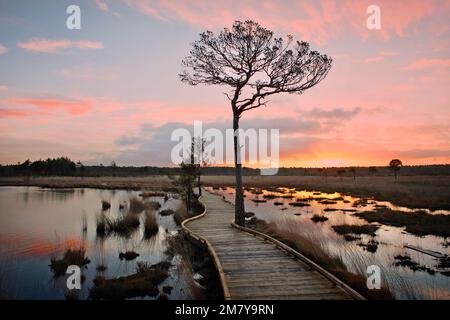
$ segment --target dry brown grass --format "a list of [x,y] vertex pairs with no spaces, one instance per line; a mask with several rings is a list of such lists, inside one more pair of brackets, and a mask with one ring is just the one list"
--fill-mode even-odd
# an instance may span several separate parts
[[140,196],[143,198],[152,197],[163,197],[167,195],[167,193],[162,191],[146,191],[141,193],[140,192]]
[[[290,246],[334,275],[355,290],[368,299],[380,300],[389,299],[394,299],[393,295],[386,286],[379,290],[368,290],[366,283],[366,276],[362,274],[358,273],[349,272],[341,259],[333,256],[327,251],[326,247],[320,238],[310,235],[306,236],[286,229],[281,230],[277,228],[275,224],[268,224],[261,220],[254,218],[250,220],[248,226],[254,229],[269,235]],[[360,256],[355,256],[355,260],[359,260],[364,259]]]
[[375,225],[365,224],[367,225],[338,225],[332,226],[333,230],[337,233],[341,235],[353,234],[356,235],[366,234],[368,235],[375,236],[375,232],[378,230],[379,226]]
[[130,203],[129,210],[131,213],[138,213],[142,212],[145,208],[144,202],[135,197],[134,197],[130,199]]
[[[396,204],[408,207],[438,209],[450,209],[450,176],[400,176],[396,182],[390,176],[358,177],[355,182],[352,178],[341,181],[338,177],[329,176],[326,180],[320,176],[244,176],[243,181],[246,188],[250,187],[265,188],[272,187],[275,191],[276,187],[287,187],[292,188],[299,187],[303,189],[318,190],[324,192],[341,192],[359,196],[374,197],[378,200],[390,201]],[[123,189],[156,191],[173,189],[173,184],[170,178],[166,176],[150,176],[146,177],[22,177],[0,177],[0,186],[40,186],[54,188],[81,188],[85,187],[107,189]],[[203,184],[217,187],[228,186],[234,186],[235,180],[234,176],[202,176]]]
[[[271,187],[275,188],[280,187],[311,189],[327,192],[340,192],[363,196],[372,196],[380,200],[390,201],[398,205],[417,208],[450,209],[450,200],[448,196],[450,192],[450,176],[400,176],[396,182],[390,176],[358,177],[355,182],[352,178],[341,181],[338,177],[330,176],[326,179],[320,176],[243,176],[244,187],[255,187],[262,188]],[[0,177],[0,186],[40,186],[54,188],[81,188],[85,187],[107,189],[123,189],[156,191],[173,189],[173,184],[170,178],[166,176],[150,176],[146,177]],[[203,184],[217,187],[228,186],[234,186],[235,180],[234,176],[202,176]]]
[[112,234],[116,234],[120,236],[128,236],[132,233],[138,228],[140,223],[139,216],[133,214],[129,214],[121,216],[116,219],[112,219],[108,217],[104,214],[97,217],[97,224],[96,231],[98,236],[108,236]]
[[192,211],[188,212],[185,206],[183,205],[176,209],[173,217],[175,222],[179,225],[186,219],[187,219],[200,214],[204,211],[204,207],[202,205],[199,201],[194,201],[192,205]]
[[392,210],[385,208],[379,208],[374,211],[359,212],[354,215],[364,219],[369,222],[378,222],[386,225],[390,225],[398,227],[406,227],[405,231],[419,236],[428,235],[433,235],[445,237],[450,237],[450,216],[439,214],[432,215],[422,211],[412,212],[407,212]]
[[180,206],[175,212],[174,217],[174,221],[179,225],[186,219],[190,217],[191,217],[185,206]]
[[[243,176],[243,182],[245,187],[266,188],[286,187],[290,188],[297,187],[302,189],[317,190],[324,192],[339,192],[346,193],[357,196],[374,197],[378,200],[390,201],[398,205],[417,208],[444,209],[450,209],[450,176],[402,176],[395,182],[392,177],[358,177],[355,182],[351,179],[347,179],[343,181],[336,177],[328,177],[325,181],[324,177],[316,176]],[[201,178],[205,186],[234,186],[235,181],[233,176],[205,176]]]
[[171,263],[163,262],[153,265],[144,264],[143,262],[137,264],[136,273],[129,276],[112,279],[106,279],[100,276],[96,277],[94,281],[95,286],[90,289],[90,298],[95,299],[122,299],[146,296],[156,297],[160,291],[157,286],[169,276],[168,271]]
[[145,217],[144,228],[144,235],[146,238],[150,238],[154,235],[158,233],[159,229],[159,224],[156,215],[154,211],[146,211]]
[[88,188],[111,189],[144,190],[153,191],[169,190],[173,188],[173,183],[168,176],[148,176],[146,177],[0,177],[0,186],[39,186],[51,188]]

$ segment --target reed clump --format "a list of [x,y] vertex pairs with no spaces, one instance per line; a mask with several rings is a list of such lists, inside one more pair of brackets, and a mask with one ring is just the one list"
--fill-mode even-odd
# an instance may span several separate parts
[[56,277],[66,274],[67,268],[71,265],[76,265],[82,267],[90,263],[90,260],[85,256],[86,252],[84,248],[78,249],[70,249],[66,250],[62,258],[60,259],[55,258],[51,258],[50,264],[50,268],[53,272]]
[[171,215],[175,213],[175,211],[171,209],[165,209],[160,211],[159,210],[159,214],[162,216],[167,216]]
[[107,200],[102,200],[101,202],[102,206],[102,210],[104,210],[104,211],[109,209],[111,206],[110,202],[106,201]]
[[130,201],[129,211],[132,213],[139,213],[145,210],[145,206],[144,202],[137,198],[131,198]]
[[159,232],[159,225],[155,212],[151,211],[146,211],[145,217],[144,228],[144,235],[146,238],[150,238]]
[[371,236],[375,236],[375,232],[378,230],[379,226],[377,225],[365,224],[367,225],[338,225],[332,226],[333,230],[337,233],[341,235],[352,234],[357,235],[366,234]]
[[312,221],[316,223],[321,222],[323,222],[329,220],[327,217],[321,215],[315,214],[311,219]]
[[400,227],[405,227],[405,231],[419,236],[432,235],[446,237],[450,237],[450,215],[436,214],[430,214],[424,211],[407,212],[394,210],[387,208],[379,208],[373,211],[356,212],[355,216],[362,218],[369,222],[377,222],[382,224]]
[[137,263],[136,273],[129,276],[122,277],[111,279],[107,279],[101,276],[95,277],[94,284],[90,291],[90,299],[123,299],[148,296],[152,297],[156,297],[159,293],[158,285],[162,283],[169,275],[169,270],[171,263],[164,261],[154,265],[150,265],[146,263],[140,262]]
[[127,214],[114,219],[109,218],[105,214],[101,214],[101,215],[97,217],[97,224],[96,231],[98,236],[108,236],[112,234],[116,234],[120,236],[128,236],[132,233],[139,227],[140,223],[139,216],[132,214]]

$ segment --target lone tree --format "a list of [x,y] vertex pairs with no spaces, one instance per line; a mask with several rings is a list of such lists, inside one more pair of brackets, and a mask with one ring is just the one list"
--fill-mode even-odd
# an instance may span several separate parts
[[201,182],[202,167],[206,167],[208,163],[207,155],[205,153],[206,139],[199,137],[195,138],[195,136],[193,139],[191,148],[194,153],[195,160],[198,165],[197,179],[198,195],[200,196],[202,195]]
[[239,120],[244,112],[268,104],[266,98],[272,95],[282,93],[302,94],[306,90],[314,86],[324,79],[331,67],[332,60],[328,56],[320,54],[316,51],[311,51],[307,42],[293,42],[293,37],[289,35],[285,39],[274,37],[273,32],[252,21],[236,21],[231,29],[225,28],[217,34],[207,31],[200,34],[200,39],[194,42],[189,56],[182,61],[184,69],[180,75],[181,81],[194,86],[200,84],[227,86],[228,90],[224,93],[230,102],[233,113],[234,145],[234,156],[236,183],[235,202],[235,222],[240,225],[244,225],[245,219],[244,200],[243,195],[241,154],[239,139]]
[[[191,212],[194,199],[193,189],[195,181],[199,182],[198,178],[200,174],[200,164],[196,163],[195,158],[196,155],[195,150],[196,141],[195,138],[192,138],[191,143],[191,151],[188,159],[183,160],[180,164],[180,173],[178,178],[175,182],[175,184],[181,187],[181,192],[182,196],[185,201],[186,209]],[[199,190],[201,190],[200,187],[199,185]]]
[[392,159],[389,164],[389,168],[394,172],[395,180],[397,180],[397,173],[400,169],[402,165],[402,164],[401,160],[397,159]]

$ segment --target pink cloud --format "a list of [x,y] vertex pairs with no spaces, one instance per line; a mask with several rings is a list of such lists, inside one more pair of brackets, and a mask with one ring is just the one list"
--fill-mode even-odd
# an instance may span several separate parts
[[110,13],[116,16],[120,16],[120,14],[110,9],[110,8],[107,3],[103,0],[95,0],[95,2],[98,8],[103,11],[106,12]]
[[95,0],[95,2],[98,8],[99,8],[104,11],[108,11],[109,10],[108,6],[104,1],[100,0]]
[[[408,0],[378,0],[376,4],[381,8],[382,22],[382,30],[373,32],[367,29],[366,22],[368,15],[366,11],[367,7],[373,3],[368,0],[350,0],[346,1],[336,0],[275,1],[261,1],[257,0],[243,1],[233,0],[226,2],[189,0],[178,2],[159,0],[123,0],[131,7],[145,14],[161,20],[170,21],[183,21],[189,24],[205,28],[221,28],[230,24],[237,19],[251,19],[259,21],[265,26],[272,28],[278,28],[288,33],[297,32],[307,41],[312,41],[318,44],[323,44],[339,34],[350,32],[356,33],[366,38],[373,34],[380,35],[385,39],[389,39],[393,35],[404,36],[407,29],[425,17],[430,15],[442,6],[442,2],[436,1]],[[443,7],[449,7],[446,2]]]
[[[0,101],[0,104],[11,106],[25,106],[29,105],[34,106],[44,111],[63,110],[72,115],[80,115],[87,114],[93,107],[93,102],[86,100],[56,99],[48,98],[44,99],[36,98],[14,98],[3,101]],[[23,113],[22,111],[9,109],[5,114],[10,115],[23,116],[31,114],[29,113]]]
[[101,49],[103,48],[103,44],[101,42],[89,41],[84,40],[82,41],[72,42],[72,46],[82,49]]
[[0,118],[13,117],[19,117],[28,116],[30,113],[26,111],[22,110],[3,109],[0,109]]
[[33,38],[28,41],[19,41],[17,44],[18,47],[30,52],[51,53],[56,53],[62,50],[71,48],[88,49],[99,49],[103,48],[103,44],[100,42],[96,42],[83,40],[79,41],[65,40],[51,40],[43,38]]
[[450,59],[420,59],[402,68],[402,70],[409,71],[414,71],[426,69],[431,68],[441,67],[442,68],[446,68],[450,67]]
[[9,51],[9,49],[2,44],[0,42],[0,55],[5,53]]

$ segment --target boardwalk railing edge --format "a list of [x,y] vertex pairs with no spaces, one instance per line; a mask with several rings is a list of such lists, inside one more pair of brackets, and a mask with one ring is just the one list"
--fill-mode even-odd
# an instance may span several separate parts
[[201,195],[198,200],[203,205],[204,209],[202,213],[198,215],[184,220],[181,224],[181,226],[186,235],[190,236],[195,240],[201,243],[207,247],[208,251],[212,257],[217,271],[219,275],[220,282],[222,287],[224,298],[226,300],[231,300],[231,296],[229,290],[228,285],[225,279],[225,275],[223,271],[223,268],[217,254],[209,241],[191,230],[185,225],[192,221],[199,219],[206,215],[207,211],[206,205],[201,201]]
[[272,237],[268,235],[258,231],[245,227],[238,225],[232,220],[231,226],[242,231],[246,232],[270,241],[280,248],[286,251],[307,264],[312,268],[316,270],[321,274],[332,282],[336,285],[340,287],[347,293],[355,299],[358,300],[365,300],[367,299],[346,284],[326,270],[318,265],[314,262],[291,247]]

